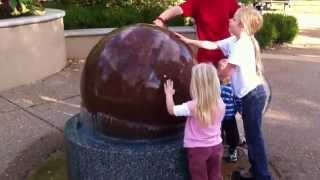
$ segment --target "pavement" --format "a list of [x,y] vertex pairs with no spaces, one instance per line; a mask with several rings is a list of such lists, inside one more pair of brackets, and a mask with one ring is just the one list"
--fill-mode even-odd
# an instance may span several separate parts
[[279,179],[294,180],[320,180],[320,121],[319,122],[320,114],[320,80],[320,21],[315,21],[317,16],[298,15],[294,15],[298,20],[300,31],[292,44],[287,45],[283,48],[274,49],[265,51],[264,58],[265,71],[272,88],[272,98],[270,107],[265,116],[264,129],[269,156],[270,164],[277,172]]
[[270,107],[265,117],[264,127],[269,153],[270,160],[273,165],[279,172],[280,177],[284,179],[305,180],[316,180],[320,179],[320,140],[319,135],[320,123],[319,119],[320,115],[320,95],[319,97],[320,87],[319,81],[320,75],[320,59],[316,58],[307,60],[299,59],[282,59],[266,59],[264,62],[268,76],[272,89],[272,99]]
[[[311,46],[301,38],[308,29],[319,33],[320,27],[307,25],[298,36],[299,42],[284,48],[267,50],[263,55],[266,76],[270,82],[272,89],[272,98],[270,107],[265,116],[263,127],[266,140],[270,166],[274,179],[297,180],[320,180],[320,120],[320,82],[320,36],[316,33],[306,34],[314,40]],[[63,148],[63,131],[64,123],[72,116],[80,111],[80,75],[84,60],[69,61],[68,66],[62,71],[37,82],[0,92],[0,160],[0,180],[6,180],[25,179],[27,173],[36,167],[52,153]],[[233,165],[226,165],[225,170],[229,168],[239,168],[239,164]]]
[[32,84],[20,86],[6,91],[0,92],[0,157],[1,161],[0,166],[0,180],[23,179],[29,170],[37,166],[41,162],[48,157],[50,153],[63,148],[63,130],[64,124],[68,118],[80,111],[80,72],[83,61],[77,61],[69,64],[64,70],[58,73]]

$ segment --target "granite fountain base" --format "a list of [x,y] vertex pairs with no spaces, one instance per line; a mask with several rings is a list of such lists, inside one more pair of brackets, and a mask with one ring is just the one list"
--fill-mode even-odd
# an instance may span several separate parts
[[130,140],[110,137],[92,130],[86,126],[84,121],[80,118],[80,113],[70,119],[66,124],[65,129],[65,138],[68,166],[68,172],[69,180],[114,180],[112,179],[121,180],[129,179],[128,180],[142,179],[149,180],[180,180],[188,179],[187,164],[186,156],[182,145],[183,133],[181,132],[173,136],[164,138],[148,140]]

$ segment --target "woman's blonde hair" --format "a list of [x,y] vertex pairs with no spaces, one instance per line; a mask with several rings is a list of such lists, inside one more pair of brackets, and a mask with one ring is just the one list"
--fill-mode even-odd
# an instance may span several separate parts
[[196,105],[195,112],[196,116],[199,120],[201,125],[206,126],[213,124],[214,119],[213,116],[219,106],[220,92],[220,83],[218,77],[216,68],[211,64],[201,63],[196,65],[192,69],[192,74],[190,88],[191,97],[196,100]]
[[240,21],[240,22],[243,26],[245,32],[250,36],[255,49],[256,69],[258,76],[262,77],[263,69],[263,65],[261,59],[261,54],[259,44],[255,38],[254,35],[258,30],[260,30],[263,24],[263,18],[259,11],[252,7],[248,7],[246,6],[239,8],[235,14],[235,15]]

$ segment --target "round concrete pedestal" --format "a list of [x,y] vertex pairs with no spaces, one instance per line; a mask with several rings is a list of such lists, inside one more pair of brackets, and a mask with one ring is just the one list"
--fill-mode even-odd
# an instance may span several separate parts
[[67,154],[69,180],[103,180],[107,179],[111,180],[115,179],[120,180],[148,179],[153,180],[177,180],[188,179],[186,157],[182,146],[183,138],[182,132],[173,137],[151,140],[128,140],[110,137],[106,136],[95,131],[85,124],[91,121],[80,120],[80,113],[72,118],[66,123],[65,130],[65,138]]

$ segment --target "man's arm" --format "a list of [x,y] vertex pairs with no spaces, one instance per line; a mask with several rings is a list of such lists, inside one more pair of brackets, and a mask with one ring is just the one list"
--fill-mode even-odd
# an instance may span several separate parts
[[164,26],[166,21],[170,19],[179,15],[182,15],[183,13],[183,11],[181,7],[179,6],[173,6],[175,7],[171,7],[166,10],[159,15],[158,18],[153,21],[154,24],[158,26],[162,27]]

